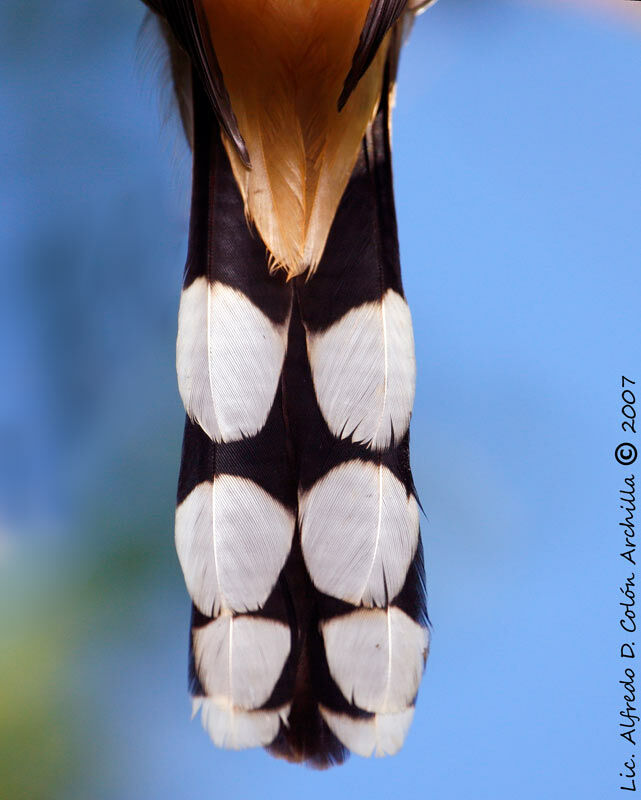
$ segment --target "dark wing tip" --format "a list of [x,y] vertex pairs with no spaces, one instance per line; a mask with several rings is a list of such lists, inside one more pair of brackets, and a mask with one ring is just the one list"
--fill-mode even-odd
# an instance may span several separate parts
[[188,54],[207,95],[221,127],[234,146],[245,168],[251,169],[251,162],[245,141],[240,131],[225,84],[222,72],[211,41],[207,19],[201,0],[143,0],[144,4],[165,19],[178,43]]
[[235,130],[227,131],[226,132],[234,144],[237,152],[244,167],[251,170],[252,168],[251,160],[243,137],[236,124]]
[[338,111],[342,111],[352,93],[372,62],[383,39],[389,30],[396,22],[408,4],[408,0],[372,0],[368,12],[350,70],[345,80],[342,91],[337,103]]
[[353,91],[357,84],[358,80],[353,78],[354,72],[354,68],[352,67],[343,87],[342,91],[337,103],[338,112],[341,112],[346,104]]
[[207,90],[218,118],[225,133],[233,143],[242,162],[246,168],[251,169],[251,162],[245,141],[239,129],[238,124],[224,80],[223,74],[211,40],[206,14],[200,0],[195,0],[193,4],[194,22],[194,29],[200,57],[200,65],[204,75]]

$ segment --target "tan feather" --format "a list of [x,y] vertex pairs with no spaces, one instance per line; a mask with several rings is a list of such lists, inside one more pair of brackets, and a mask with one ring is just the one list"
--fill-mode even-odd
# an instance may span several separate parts
[[365,129],[373,117],[380,95],[387,40],[342,112],[337,111],[337,102],[363,27],[370,3],[364,0],[245,0],[240,14],[237,0],[203,0],[212,38],[237,119],[252,162],[251,171],[242,164],[229,141],[225,144],[247,211],[273,257],[273,265],[285,268],[290,277],[315,268],[320,260],[334,215],[352,170]]

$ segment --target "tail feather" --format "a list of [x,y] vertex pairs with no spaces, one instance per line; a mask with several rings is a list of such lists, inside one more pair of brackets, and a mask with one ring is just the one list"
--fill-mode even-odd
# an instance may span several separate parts
[[187,412],[176,516],[176,546],[193,606],[190,642],[190,685],[195,713],[200,710],[203,724],[217,746],[240,748],[270,745],[290,713],[298,652],[285,588],[280,576],[289,557],[296,526],[296,487],[287,446],[280,374],[285,353],[291,289],[284,280],[269,274],[265,249],[247,227],[242,203],[207,99],[194,80],[194,180],[189,251],[180,311],[177,356],[178,382]]
[[409,727],[428,648],[418,504],[410,471],[408,431],[414,394],[415,370],[411,321],[401,282],[389,149],[389,68],[380,106],[365,135],[355,167],[332,226],[321,262],[312,276],[290,279],[269,270],[269,253],[245,217],[245,208],[207,96],[194,75],[194,178],[189,250],[179,317],[177,364],[179,387],[187,413],[176,515],[176,546],[193,606],[190,640],[190,686],[194,708],[217,746],[237,748],[264,746],[275,756],[321,768],[343,762],[350,750],[362,755],[390,755],[401,747]]
[[[339,209],[319,269],[309,281],[297,280],[285,374],[286,396],[300,398],[302,405],[292,429],[300,462],[298,515],[305,566],[315,589],[322,643],[333,692],[319,696],[319,710],[330,730],[347,748],[362,755],[387,755],[400,749],[412,719],[415,700],[428,651],[428,639],[419,526],[419,508],[410,471],[408,430],[414,391],[414,357],[411,323],[402,288],[392,190],[388,96],[385,91],[376,117],[365,137],[357,164]],[[297,413],[289,404],[290,419]]]

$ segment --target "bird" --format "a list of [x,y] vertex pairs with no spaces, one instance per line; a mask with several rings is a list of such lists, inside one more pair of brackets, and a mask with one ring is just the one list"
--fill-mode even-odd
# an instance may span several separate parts
[[193,155],[191,208],[186,263],[179,309],[176,354],[178,387],[186,412],[175,521],[175,546],[192,606],[189,641],[189,686],[193,708],[216,746],[234,749],[263,747],[274,756],[320,769],[343,763],[350,752],[366,757],[396,754],[408,734],[430,644],[418,499],[410,468],[409,435],[416,376],[412,320],[402,287],[391,161],[390,124],[400,48],[416,15],[433,3],[428,0],[143,0],[160,33],[184,130]]

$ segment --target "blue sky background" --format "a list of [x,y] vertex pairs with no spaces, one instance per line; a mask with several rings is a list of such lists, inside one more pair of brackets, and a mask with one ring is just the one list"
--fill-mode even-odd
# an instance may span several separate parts
[[59,0],[55,3],[5,1],[0,10],[0,243],[0,652],[0,797],[56,800],[162,800],[171,798],[420,797],[450,800],[513,798],[615,798],[623,762],[635,750],[618,738],[618,711],[622,706],[618,586],[631,573],[622,559],[618,489],[633,469],[616,465],[612,451],[621,440],[620,375],[635,378],[641,397],[641,94],[641,25],[558,6],[503,0],[444,0],[419,19],[402,61],[394,126],[396,186],[405,286],[414,317],[419,376],[412,430],[412,462],[422,504],[433,642],[413,728],[403,751],[393,759],[367,761],[354,756],[345,767],[321,774],[276,762],[261,751],[232,753],[215,750],[197,722],[190,723],[185,681],[188,602],[173,547],[173,510],[183,416],[175,383],[174,340],[188,216],[189,160],[174,121],[162,127],[153,57],[137,37],[143,7],[124,0]]

